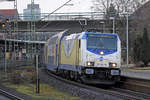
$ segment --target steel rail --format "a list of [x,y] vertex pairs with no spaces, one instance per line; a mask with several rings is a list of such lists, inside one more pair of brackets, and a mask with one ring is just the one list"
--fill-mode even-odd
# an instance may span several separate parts
[[148,94],[137,92],[125,89],[115,87],[111,87],[112,90],[115,91],[121,92],[125,94],[128,94],[133,95],[139,98],[141,98],[141,100],[143,99],[148,100],[150,100],[150,95]]
[[8,92],[1,89],[0,90],[0,94],[1,94],[13,100],[24,100],[24,99],[14,95]]
[[131,77],[122,76],[121,79],[121,81],[119,83],[121,84],[120,87],[123,88],[134,91],[139,92],[145,93],[150,95],[150,80],[146,79],[135,78]]
[[72,81],[62,78],[56,75],[51,73],[52,72],[47,71],[48,75],[49,75],[55,78],[56,79],[66,83],[69,84],[80,87],[80,88],[84,88],[87,89],[92,90],[98,93],[102,93],[110,95],[116,97],[120,98],[124,100],[148,100],[146,99],[137,97],[136,95],[132,95],[128,93],[124,93],[120,91],[112,90],[113,89],[108,90],[93,86],[91,86],[87,85]]

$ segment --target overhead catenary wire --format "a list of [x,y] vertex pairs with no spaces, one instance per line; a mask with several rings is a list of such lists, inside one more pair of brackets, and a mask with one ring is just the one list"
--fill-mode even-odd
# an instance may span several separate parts
[[59,10],[60,9],[72,0],[68,0],[68,1],[64,3],[64,4],[57,8],[46,16],[43,16],[45,17],[40,19],[40,20],[44,19],[48,17],[52,14]]
[[[45,15],[43,19],[42,17],[39,21],[40,21],[48,17],[52,14],[54,13],[63,7],[71,1],[72,0],[69,0],[62,5],[50,13],[46,16]],[[39,30],[44,28],[49,25],[50,22],[46,23],[43,27],[42,26]]]

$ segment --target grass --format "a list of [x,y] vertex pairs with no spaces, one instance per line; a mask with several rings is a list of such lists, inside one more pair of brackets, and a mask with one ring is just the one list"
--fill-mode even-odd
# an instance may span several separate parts
[[17,79],[19,79],[20,76],[23,72],[23,77],[21,78],[22,80],[16,80],[21,82],[18,82],[21,84],[13,84],[13,80],[8,80],[7,84],[6,82],[2,83],[5,87],[11,88],[16,90],[16,91],[20,93],[25,94],[32,97],[33,98],[42,100],[46,99],[47,100],[47,99],[54,100],[82,100],[82,99],[78,97],[74,97],[57,89],[53,87],[48,84],[44,83],[40,83],[40,92],[38,95],[36,92],[36,85],[31,83],[35,81],[33,81],[35,76],[34,75],[35,73],[34,66],[23,66],[25,67],[21,67],[16,70],[10,71],[8,75],[9,79],[19,78]]
[[40,92],[41,93],[37,94],[36,95],[35,86],[34,84],[21,84],[17,85],[9,83],[5,83],[4,86],[6,86],[6,87],[15,89],[16,91],[30,96],[37,99],[45,99],[60,100],[82,100],[81,98],[77,97],[70,96],[69,94],[62,92],[55,88],[47,84],[43,83],[40,84]]
[[24,66],[19,68],[20,70],[27,69],[33,69],[35,67],[32,65],[30,66]]

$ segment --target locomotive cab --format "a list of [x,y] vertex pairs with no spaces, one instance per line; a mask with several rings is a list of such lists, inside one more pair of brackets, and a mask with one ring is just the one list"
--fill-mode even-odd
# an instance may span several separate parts
[[86,33],[82,36],[81,43],[81,51],[82,66],[84,66],[82,75],[83,77],[81,78],[85,81],[97,84],[114,84],[115,82],[120,80],[120,68],[121,50],[120,41],[118,36],[117,34],[105,33]]

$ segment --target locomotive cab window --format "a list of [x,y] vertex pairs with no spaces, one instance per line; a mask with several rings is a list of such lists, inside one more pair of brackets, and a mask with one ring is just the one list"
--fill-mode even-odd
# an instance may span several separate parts
[[100,35],[94,34],[88,34],[87,37],[87,49],[104,49],[117,50],[117,37],[112,35],[102,35],[98,34]]

